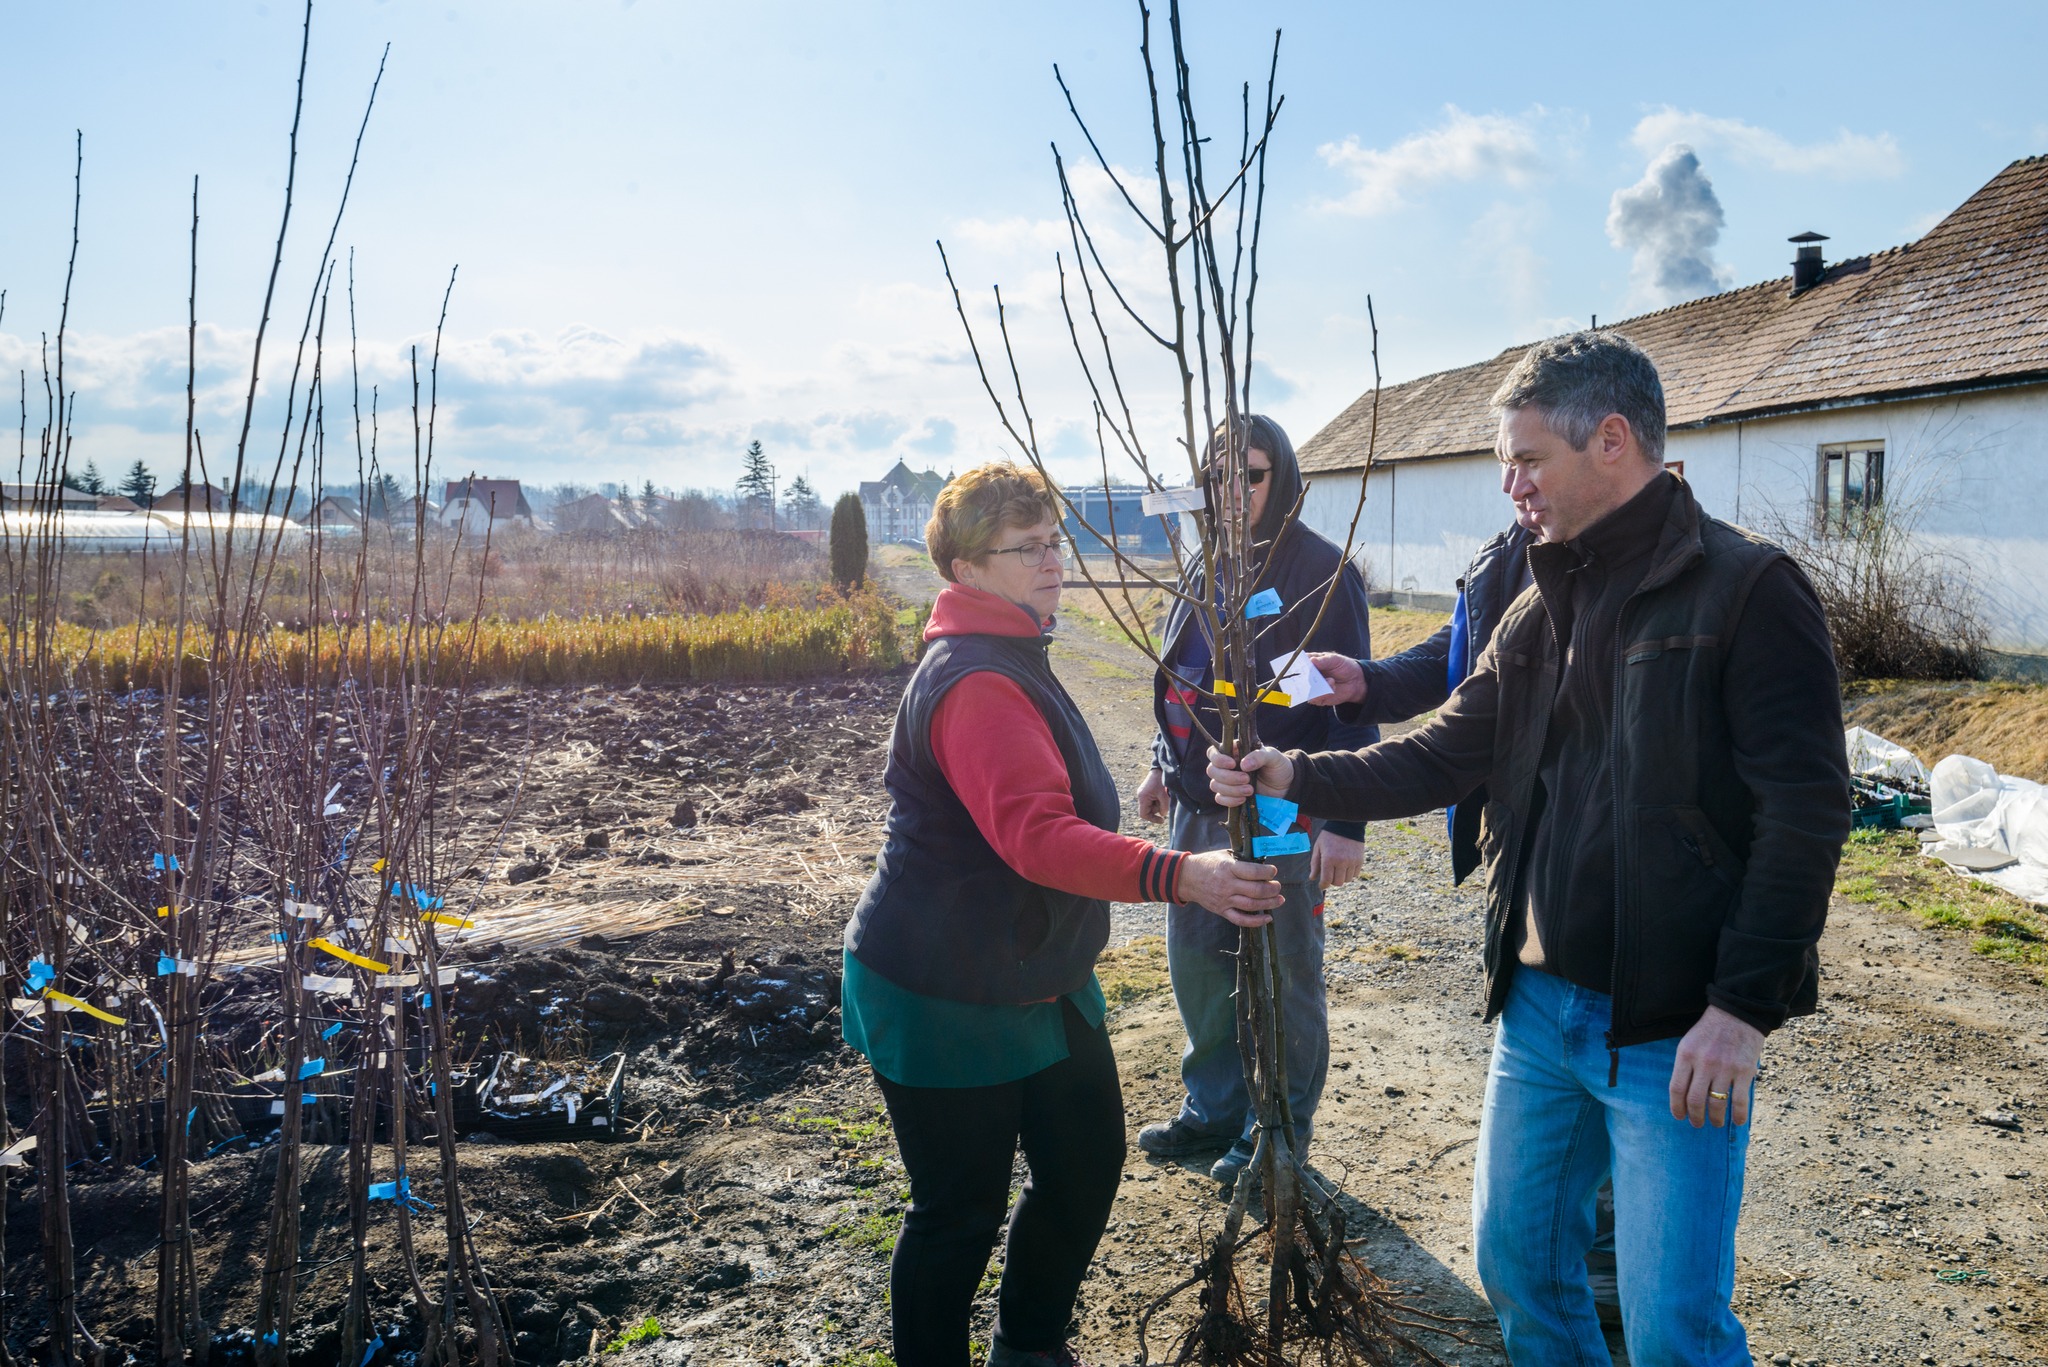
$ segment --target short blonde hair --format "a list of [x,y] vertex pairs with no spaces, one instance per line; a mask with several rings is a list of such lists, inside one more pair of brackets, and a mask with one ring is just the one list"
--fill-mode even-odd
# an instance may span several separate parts
[[1004,527],[1029,528],[1048,520],[1058,524],[1060,510],[1057,494],[1047,478],[1037,471],[1010,461],[993,461],[952,478],[939,495],[925,530],[926,548],[936,568],[947,581],[954,581],[953,560],[975,561],[987,553]]

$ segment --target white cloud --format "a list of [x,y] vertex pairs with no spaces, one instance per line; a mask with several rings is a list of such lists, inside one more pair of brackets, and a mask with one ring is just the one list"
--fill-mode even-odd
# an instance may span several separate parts
[[1606,229],[1615,246],[1633,251],[1632,278],[1638,298],[1654,307],[1715,293],[1730,284],[1733,273],[1715,260],[1713,250],[1725,221],[1725,214],[1693,148],[1675,143],[1658,153],[1637,183],[1613,193]]
[[1454,105],[1446,105],[1444,122],[1383,149],[1362,147],[1355,136],[1317,148],[1325,163],[1349,176],[1355,183],[1350,193],[1322,205],[1329,210],[1364,216],[1383,214],[1408,204],[1411,193],[1442,182],[1494,181],[1516,186],[1525,184],[1545,169],[1546,161],[1540,145],[1539,126],[1546,112],[1540,107],[1519,116],[1469,114]]
[[1799,175],[1822,175],[1837,179],[1893,178],[1904,173],[1906,161],[1894,137],[1888,133],[1868,135],[1839,130],[1832,140],[1798,144],[1775,132],[1732,117],[1717,117],[1694,111],[1681,111],[1667,104],[1638,121],[1630,140],[1647,158],[1675,143],[1724,154],[1734,164]]

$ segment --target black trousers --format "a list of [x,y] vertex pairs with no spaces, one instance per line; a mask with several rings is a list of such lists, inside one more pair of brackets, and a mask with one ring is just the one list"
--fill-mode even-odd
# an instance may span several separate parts
[[998,1342],[1022,1352],[1047,1352],[1065,1342],[1079,1286],[1106,1225],[1120,1182],[1125,1151],[1123,1106],[1115,1062],[1105,1030],[1090,1027],[1072,1004],[1062,1000],[1069,1058],[1016,1082],[976,1088],[908,1088],[878,1077],[910,1181],[911,1203],[891,1261],[893,1352],[898,1367],[967,1367],[971,1303],[1003,1223],[1015,1153],[1021,1144],[1029,1174],[1011,1216],[995,1333]]

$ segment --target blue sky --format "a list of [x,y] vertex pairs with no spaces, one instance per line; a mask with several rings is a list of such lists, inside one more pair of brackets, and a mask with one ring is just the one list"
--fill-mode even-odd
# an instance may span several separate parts
[[[459,266],[443,358],[440,469],[529,479],[729,487],[748,439],[830,495],[894,461],[956,469],[1005,449],[965,353],[932,243],[943,237],[964,289],[1002,283],[1041,434],[1072,472],[1093,448],[1087,409],[1053,295],[1052,254],[1065,242],[1048,144],[1082,150],[1051,73],[1059,61],[1118,167],[1142,169],[1147,151],[1135,7],[1114,3],[336,3],[316,9],[294,221],[271,344],[295,340],[368,86],[387,40],[392,52],[339,243],[354,250],[359,366],[379,388],[388,452],[408,385],[408,349],[429,336],[450,269]],[[1368,385],[1364,299],[1373,296],[1390,381],[1462,363],[1552,331],[1786,273],[1792,232],[1826,232],[1830,259],[1910,241],[2013,158],[2048,151],[2048,107],[2037,98],[2048,5],[2009,5],[1411,6],[1192,3],[1187,12],[1198,95],[1217,134],[1233,130],[1239,80],[1261,77],[1276,26],[1286,100],[1269,171],[1257,398],[1302,441]],[[68,242],[74,129],[85,134],[83,231],[67,361],[80,389],[75,454],[108,472],[141,458],[168,473],[182,453],[185,291],[192,176],[200,177],[201,423],[215,453],[229,446],[278,217],[301,13],[294,3],[39,5],[0,0],[1,369],[38,376],[40,338],[55,327]],[[1079,193],[1142,300],[1157,300],[1156,271],[1097,175]],[[1175,426],[1172,372],[1134,346],[1127,366],[1142,424],[1165,440]]]

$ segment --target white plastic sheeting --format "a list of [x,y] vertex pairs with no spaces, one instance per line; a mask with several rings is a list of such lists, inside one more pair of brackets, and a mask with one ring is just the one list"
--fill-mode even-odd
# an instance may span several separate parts
[[47,540],[59,541],[68,552],[177,551],[185,541],[201,553],[230,537],[244,547],[260,539],[292,550],[306,544],[308,528],[282,517],[249,512],[231,514],[169,508],[132,512],[0,511],[0,535],[19,549],[39,546]]
[[1851,774],[1883,781],[1902,782],[1925,787],[1929,781],[1928,771],[1910,750],[1860,727],[1849,727],[1845,733]]
[[2036,782],[1997,773],[1990,764],[1967,756],[1951,755],[1936,764],[1930,779],[1932,820],[1941,840],[1924,851],[1934,857],[1963,849],[2001,852],[2017,861],[2002,868],[1973,871],[1968,876],[1986,881],[2028,901],[2048,906],[2048,790]]

